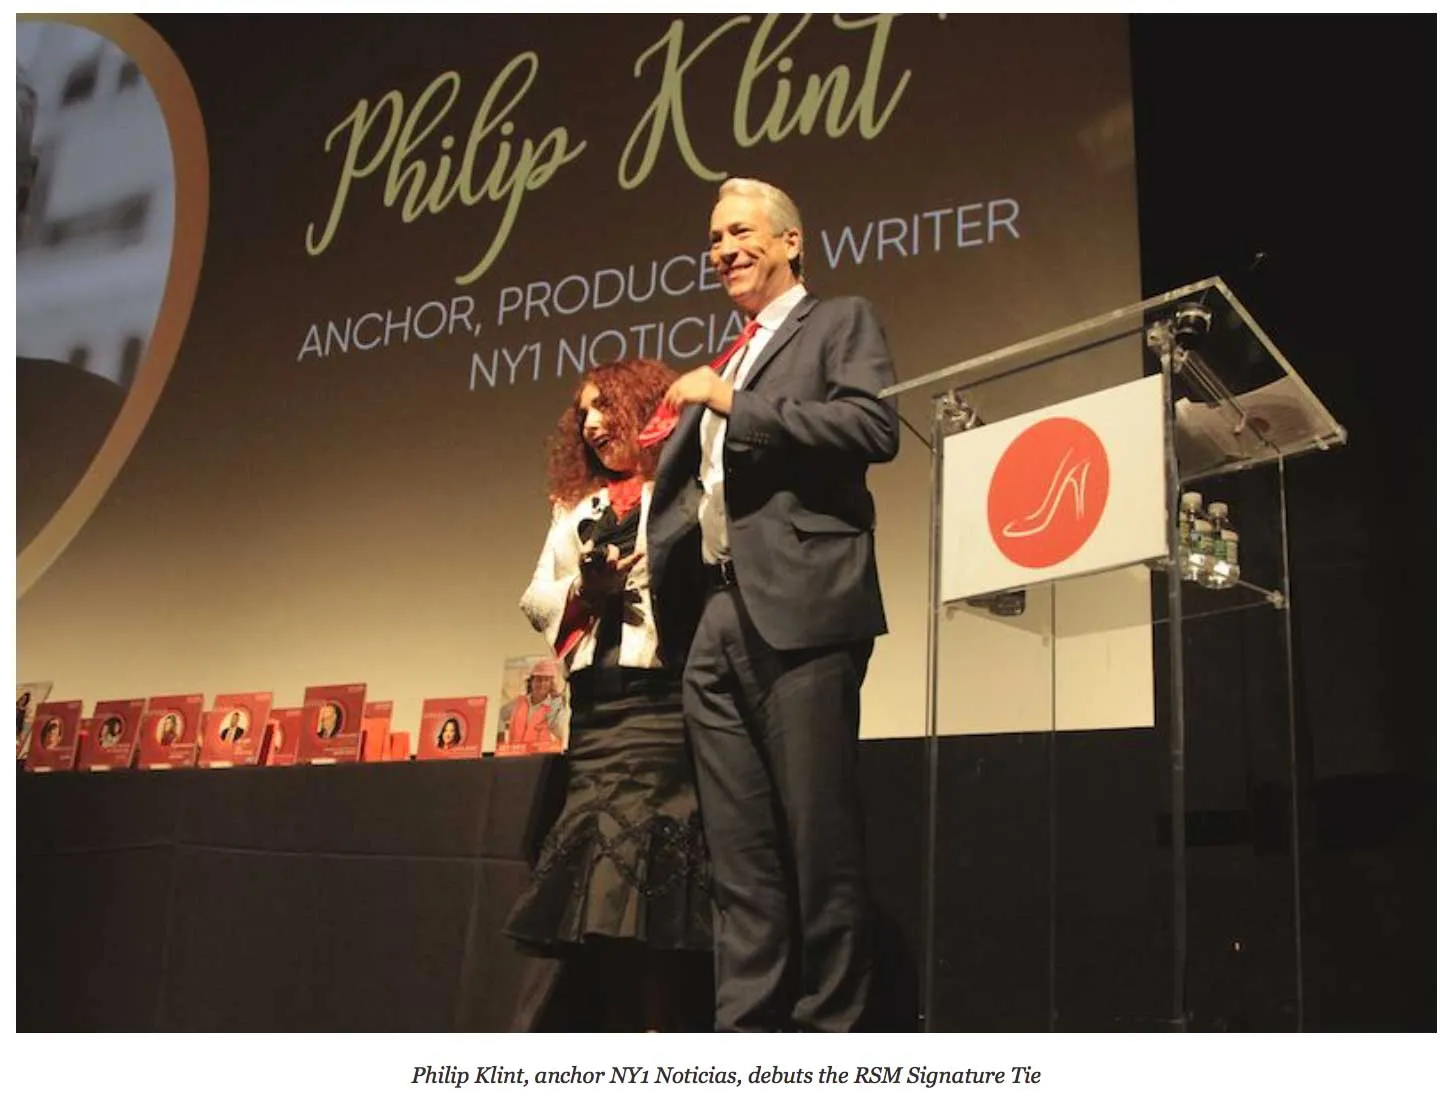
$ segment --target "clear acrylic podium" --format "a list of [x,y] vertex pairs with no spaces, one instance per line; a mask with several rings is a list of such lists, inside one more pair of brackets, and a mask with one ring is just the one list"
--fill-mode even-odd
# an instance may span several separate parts
[[[1030,940],[1043,942],[1044,1028],[1145,1028],[1301,1028],[1303,995],[1299,844],[1299,769],[1291,677],[1292,629],[1283,463],[1291,456],[1343,444],[1347,436],[1220,278],[1211,278],[892,387],[902,422],[930,453],[929,578],[926,703],[926,862],[920,985],[922,1028],[994,1028],[989,1005],[977,1024],[955,1025],[944,1008],[968,995],[1001,996],[989,950],[953,952],[947,943],[966,926],[988,935],[1022,917],[1034,925]],[[987,521],[982,511],[946,496],[946,454],[963,433],[1156,375],[1161,378],[1162,537],[1145,557],[1114,569],[961,597],[945,583],[946,572],[974,571],[975,561],[946,559],[958,523]],[[1035,759],[1034,808],[1018,804],[1003,820],[1044,830],[1020,885],[1013,866],[976,888],[1005,836],[962,834],[963,802],[992,794],[943,762],[956,737],[987,733]],[[1240,535],[1240,575],[1211,587],[1185,579],[1178,505],[1191,490],[1228,507],[1230,524]],[[1077,878],[1078,842],[1115,870],[1104,883]],[[1236,905],[1217,884],[1219,872],[1240,882]],[[1236,989],[1242,964],[1257,992]]]

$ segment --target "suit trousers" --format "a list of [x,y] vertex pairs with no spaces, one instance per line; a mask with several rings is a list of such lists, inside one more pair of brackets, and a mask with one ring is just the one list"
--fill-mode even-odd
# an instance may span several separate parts
[[790,651],[773,650],[753,628],[737,587],[719,587],[708,594],[684,671],[683,701],[713,879],[715,909],[716,1029],[730,1031],[847,1031],[856,1028],[867,1003],[870,972],[870,918],[861,812],[855,775],[861,687],[874,641]]

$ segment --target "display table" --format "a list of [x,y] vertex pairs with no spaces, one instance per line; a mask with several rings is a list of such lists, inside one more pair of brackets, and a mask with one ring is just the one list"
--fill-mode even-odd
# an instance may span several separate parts
[[22,1031],[485,1031],[507,1029],[525,964],[499,930],[529,871],[529,858],[560,773],[558,756],[499,760],[207,770],[17,775],[17,1028]]

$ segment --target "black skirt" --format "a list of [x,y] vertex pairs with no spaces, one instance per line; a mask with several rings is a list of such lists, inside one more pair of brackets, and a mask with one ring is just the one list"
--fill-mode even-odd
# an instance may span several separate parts
[[685,734],[679,680],[667,672],[627,672],[626,683],[612,682],[602,690],[593,672],[572,676],[570,740],[566,755],[567,786],[560,815],[546,836],[530,881],[506,920],[505,932],[520,942],[547,950],[581,943],[591,936],[636,940],[663,950],[704,950],[712,947],[712,915],[707,857]]

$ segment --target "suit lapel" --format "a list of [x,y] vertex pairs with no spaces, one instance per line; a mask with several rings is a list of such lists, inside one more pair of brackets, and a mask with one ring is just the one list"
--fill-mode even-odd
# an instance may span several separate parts
[[[649,513],[661,514],[671,504],[679,501],[685,489],[697,475],[701,460],[700,433],[704,406],[694,405],[685,409],[678,423],[664,444],[657,469],[657,489]],[[796,305],[768,342],[739,387],[745,389],[755,385],[780,352],[796,334],[805,319],[819,300],[809,294]]]
[[739,388],[748,389],[754,386],[777,355],[795,335],[806,317],[817,303],[817,299],[810,294],[801,300],[774,334],[755,361]]
[[693,405],[684,409],[679,421],[663,445],[657,472],[657,490],[654,494],[652,507],[665,506],[696,476],[700,461],[700,427],[703,410],[702,405]]
[[700,427],[704,409],[704,405],[692,405],[683,409],[680,419],[665,445],[662,457],[662,464],[670,462],[673,467],[680,461],[687,461],[693,470],[700,461]]

